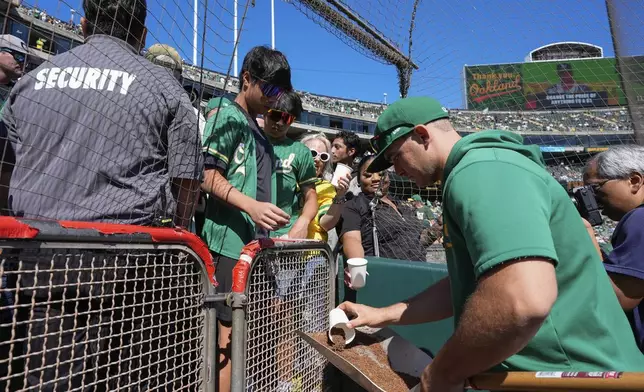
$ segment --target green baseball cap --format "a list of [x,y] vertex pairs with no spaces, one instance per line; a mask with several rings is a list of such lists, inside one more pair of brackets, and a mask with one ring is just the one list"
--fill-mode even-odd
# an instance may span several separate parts
[[388,106],[386,110],[379,116],[375,132],[375,136],[371,139],[371,146],[377,154],[376,157],[369,166],[367,170],[371,172],[379,172],[389,168],[392,164],[385,159],[384,153],[395,141],[411,132],[415,126],[429,123],[440,119],[449,118],[448,110],[444,107],[435,99],[428,97],[411,97],[401,99]]
[[422,202],[422,198],[417,194],[414,194],[411,198],[411,200],[419,202]]

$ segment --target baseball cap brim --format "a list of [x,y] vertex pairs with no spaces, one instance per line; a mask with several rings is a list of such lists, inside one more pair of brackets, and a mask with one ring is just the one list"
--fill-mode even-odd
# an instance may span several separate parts
[[374,160],[370,164],[367,169],[367,171],[373,173],[380,172],[387,169],[393,165],[385,157],[385,153],[391,146],[395,141],[409,134],[414,128],[412,127],[400,127],[395,131],[395,135],[393,134],[385,135],[386,139],[383,144],[384,146],[376,155]]
[[21,53],[26,55],[30,53],[28,46],[19,38],[14,36],[8,35],[2,35],[0,38],[0,47],[5,47],[17,52]]

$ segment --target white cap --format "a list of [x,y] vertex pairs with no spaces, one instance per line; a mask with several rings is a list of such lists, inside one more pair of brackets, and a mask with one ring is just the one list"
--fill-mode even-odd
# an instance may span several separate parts
[[9,34],[0,35],[0,48],[8,48],[21,53],[26,54],[30,53],[28,47],[23,40],[13,35]]

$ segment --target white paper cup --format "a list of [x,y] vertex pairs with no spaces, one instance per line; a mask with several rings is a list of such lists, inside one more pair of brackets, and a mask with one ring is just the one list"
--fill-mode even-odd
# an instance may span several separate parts
[[352,170],[350,166],[341,163],[337,163],[331,182],[331,184],[335,187],[339,186],[338,185],[338,179],[347,175],[347,174],[351,174]]
[[367,269],[367,265],[368,261],[363,258],[350,258],[347,262],[349,272],[351,279],[351,285],[353,289],[358,289],[363,287],[366,285]]
[[339,328],[343,329],[345,336],[345,345],[350,343],[354,340],[355,336],[355,330],[346,326],[349,321],[347,316],[343,310],[338,308],[332,309],[329,314],[329,324],[328,337],[331,342],[334,342],[330,331],[334,328]]

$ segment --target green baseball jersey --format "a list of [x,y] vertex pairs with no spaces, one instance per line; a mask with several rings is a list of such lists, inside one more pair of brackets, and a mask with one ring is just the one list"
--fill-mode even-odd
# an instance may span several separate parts
[[[218,116],[213,116],[207,121],[203,141],[203,150],[207,154],[206,169],[219,168],[230,184],[242,193],[256,200],[274,202],[271,189],[275,189],[271,177],[273,153],[269,143],[252,118],[235,103],[220,109]],[[256,238],[257,231],[254,223],[249,215],[223,202],[215,197],[209,197],[206,205],[205,220],[201,235],[211,251],[234,259],[238,258],[244,245]]]
[[275,194],[276,205],[292,217],[288,225],[274,232],[271,232],[271,236],[278,237],[287,233],[300,215],[301,211],[298,200],[298,195],[302,186],[310,185],[313,186],[317,181],[314,162],[309,148],[303,144],[288,138],[280,140],[272,140],[273,147],[276,160],[276,167],[274,172]]
[[444,237],[454,310],[455,323],[458,323],[468,297],[472,295],[481,276],[506,262],[526,258],[543,258],[551,260],[555,267],[558,295],[549,315],[537,333],[526,347],[497,366],[493,371],[644,371],[644,357],[638,348],[626,317],[617,299],[599,256],[577,211],[563,187],[546,171],[542,156],[537,146],[524,146],[521,136],[503,131],[483,131],[465,137],[456,143],[448,158],[444,174],[443,205]]

